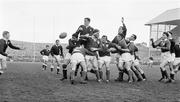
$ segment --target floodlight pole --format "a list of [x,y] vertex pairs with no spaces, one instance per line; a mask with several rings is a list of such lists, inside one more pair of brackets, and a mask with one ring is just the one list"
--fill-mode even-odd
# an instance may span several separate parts
[[33,18],[33,62],[35,62],[35,32],[36,34],[35,29],[35,15]]
[[[149,41],[149,47],[148,56],[151,57],[151,43]],[[149,37],[151,40],[151,37],[152,25],[150,25],[150,33]]]
[[55,39],[55,16],[53,16],[53,42]]

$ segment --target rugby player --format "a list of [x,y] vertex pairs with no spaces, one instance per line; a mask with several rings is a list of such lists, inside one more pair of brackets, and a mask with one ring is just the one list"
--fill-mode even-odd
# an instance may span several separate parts
[[64,64],[62,65],[63,69],[63,78],[60,80],[62,81],[66,79],[67,79],[67,65],[70,64],[70,61],[72,53],[74,49],[74,48],[78,47],[80,43],[79,43],[78,39],[74,36],[71,37],[73,38],[69,39],[68,43],[69,43],[67,47],[65,48],[69,50],[64,59]]
[[[102,82],[101,81],[99,74],[98,65],[98,59],[97,61],[98,57],[98,53],[99,45],[100,42],[98,38],[99,38],[99,31],[100,30],[96,29],[93,31],[93,35],[91,36],[85,36],[82,38],[86,40],[86,42],[84,44],[84,48],[88,50],[90,52],[88,53],[87,53],[85,57],[87,65],[88,71],[94,73],[96,75],[97,79],[98,82]],[[89,65],[91,64],[93,68],[90,68]]]
[[140,65],[138,57],[136,54],[138,52],[138,48],[135,46],[134,42],[137,38],[138,37],[134,34],[131,34],[133,35],[128,38],[127,38],[126,42],[127,41],[130,52],[132,56],[132,67],[131,68],[135,74],[138,79],[138,81],[142,81],[143,80],[141,79],[146,80],[146,77],[143,70],[140,68]]
[[[94,29],[89,25],[91,20],[90,18],[84,18],[84,25],[80,25],[78,29],[73,35],[74,36],[77,38],[83,36],[91,36],[93,33]],[[83,40],[82,38],[81,40]]]
[[[79,26],[77,31],[72,35],[77,38],[80,43],[81,41],[84,46],[87,45],[85,43],[87,42],[86,39],[83,38],[86,36],[92,36],[94,30],[95,29],[90,26],[91,19],[87,17],[85,18],[84,19],[84,24]],[[80,64],[78,64],[75,72],[75,75],[77,75],[78,69],[80,66],[81,68]]]
[[59,74],[60,69],[61,65],[60,61],[61,61],[63,57],[64,59],[63,50],[63,49],[61,45],[60,46],[60,42],[61,41],[57,40],[55,41],[55,45],[53,45],[50,51],[53,58],[53,60],[51,66],[51,71],[53,71],[55,63],[57,64],[57,74]]
[[102,69],[105,65],[106,71],[106,82],[109,82],[110,80],[110,63],[111,61],[110,50],[111,52],[110,47],[110,42],[108,40],[106,35],[103,35],[101,39],[100,46],[100,50],[98,51],[99,55],[98,63],[99,67],[99,71],[101,80],[103,80],[103,73]]
[[12,56],[10,56],[6,53],[6,49],[9,47],[16,50],[24,50],[24,48],[17,47],[12,44],[10,38],[10,33],[7,31],[3,31],[2,35],[3,37],[4,38],[0,39],[0,61],[1,59],[0,66],[0,75],[4,73],[4,71],[3,70],[7,68],[7,61],[6,63],[7,58],[12,58]]
[[175,59],[173,63],[173,68],[170,74],[170,78],[168,82],[174,82],[175,78],[174,80],[175,75],[179,70],[180,72],[180,37],[178,37],[174,47]]
[[77,67],[78,64],[80,64],[83,69],[82,73],[81,82],[79,83],[83,84],[87,84],[87,81],[86,83],[85,79],[87,72],[87,68],[85,59],[85,55],[90,52],[82,46],[84,45],[79,46],[81,47],[77,47],[73,50],[72,55],[70,61],[71,61],[72,69],[70,73],[70,78],[71,84],[74,84],[75,83],[74,79],[75,75],[75,71]]
[[[169,63],[169,67],[171,72],[170,73],[170,77],[172,77],[173,69],[173,65],[175,58],[175,48],[174,50],[175,44],[175,39],[171,36],[173,36],[173,33],[169,31],[167,32],[169,35],[169,37],[168,38],[171,44],[170,50],[171,56],[171,61]],[[168,82],[168,81],[167,80],[167,82]]]
[[152,47],[154,48],[161,49],[161,61],[160,68],[162,77],[158,80],[161,81],[165,80],[164,79],[168,80],[169,78],[169,76],[167,72],[165,67],[170,63],[172,59],[170,51],[171,43],[168,38],[169,36],[170,35],[166,32],[163,32],[163,36],[161,38],[154,42],[153,39],[151,39],[152,43]]
[[45,70],[46,70],[47,66],[47,63],[49,59],[50,50],[49,49],[49,45],[46,45],[46,48],[40,51],[40,53],[42,56],[43,64],[42,65],[42,69]]
[[118,28],[118,34],[112,41],[113,44],[115,44],[115,48],[117,49],[116,59],[117,63],[116,65],[117,65],[119,71],[119,75],[117,79],[114,80],[117,81],[123,81],[123,76],[124,70],[125,68],[129,78],[128,79],[129,82],[132,82],[133,78],[132,80],[132,74],[133,74],[130,67],[131,67],[131,60],[132,58],[130,52],[129,54],[129,50],[127,44],[125,40],[127,29],[124,23],[124,19],[122,16],[122,21],[121,19],[123,26],[120,26],[119,30]]

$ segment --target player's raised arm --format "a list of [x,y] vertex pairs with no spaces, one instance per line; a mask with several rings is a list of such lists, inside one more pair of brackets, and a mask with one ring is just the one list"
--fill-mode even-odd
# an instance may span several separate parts
[[124,22],[124,18],[122,16],[122,21],[123,29],[124,39],[126,36],[127,30],[126,26]]

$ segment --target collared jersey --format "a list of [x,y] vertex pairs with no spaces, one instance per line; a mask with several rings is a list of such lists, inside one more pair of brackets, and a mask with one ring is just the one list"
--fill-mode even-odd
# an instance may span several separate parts
[[63,49],[61,45],[57,46],[59,45],[53,45],[51,49],[51,51],[50,51],[52,56],[56,55],[60,55],[63,56]]
[[102,57],[106,56],[110,56],[110,52],[107,50],[111,47],[109,42],[105,42],[104,44],[104,42],[100,42],[100,46],[99,44],[100,48],[101,49],[97,52],[99,52],[99,56]]
[[79,35],[83,35],[90,34],[90,37],[93,33],[93,29],[94,30],[91,26],[80,25],[78,29],[78,30],[72,35],[78,38]]

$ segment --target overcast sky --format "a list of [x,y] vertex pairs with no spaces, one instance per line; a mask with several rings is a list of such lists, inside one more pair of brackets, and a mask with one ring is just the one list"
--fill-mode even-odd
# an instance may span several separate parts
[[127,35],[128,36],[135,33],[138,37],[136,42],[148,42],[149,36],[149,27],[144,25],[148,21],[157,16],[163,12],[169,9],[180,8],[180,0],[0,0],[0,33],[5,30],[10,31],[11,35],[11,39],[16,40],[36,42],[54,42],[55,39],[58,39],[58,35],[62,32],[68,32],[68,37],[60,42],[67,42],[71,36],[83,22],[84,17],[91,17],[91,26],[100,30],[100,35],[107,35],[111,41],[116,34],[118,29],[121,24],[121,17],[124,17],[126,26],[128,30]]

